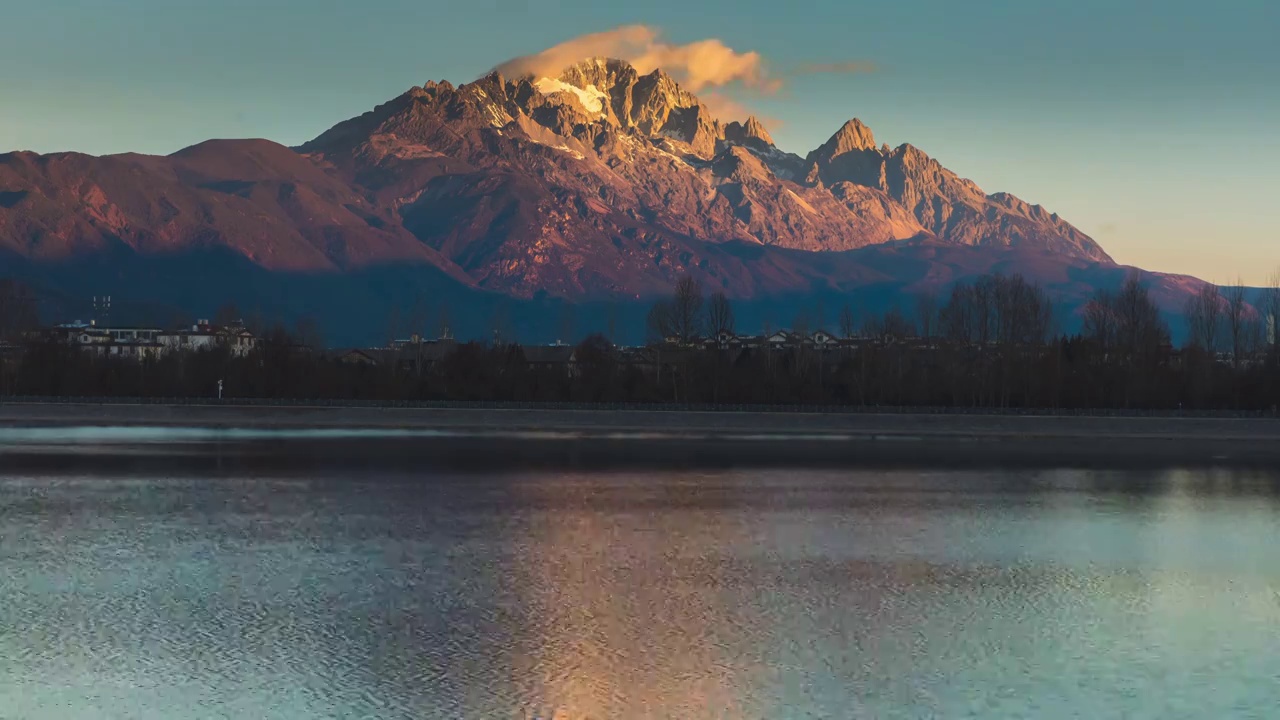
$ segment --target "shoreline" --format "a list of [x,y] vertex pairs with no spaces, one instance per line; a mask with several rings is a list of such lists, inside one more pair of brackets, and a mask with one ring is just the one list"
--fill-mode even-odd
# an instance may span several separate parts
[[621,432],[811,434],[832,434],[995,437],[1108,437],[1194,439],[1280,440],[1280,418],[1001,414],[996,413],[828,412],[732,410],[445,407],[393,407],[322,405],[175,404],[110,402],[0,402],[0,427],[175,427],[196,428],[418,430],[455,431],[551,431],[601,433]]
[[[604,467],[659,466],[701,467],[744,466],[849,466],[873,464],[947,466],[1018,465],[1114,467],[1238,466],[1280,467],[1280,419],[832,413],[707,411],[337,407],[329,406],[168,405],[105,403],[0,403],[0,428],[178,428],[210,430],[213,437],[145,443],[159,454],[207,455],[210,440],[219,453],[249,454],[279,431],[318,431],[331,437],[295,440],[308,456],[331,462],[431,462],[440,464],[515,468],[569,463]],[[0,439],[0,450],[12,461],[18,456],[57,455],[58,444],[37,446]],[[69,438],[63,443],[101,445],[102,440]],[[104,444],[128,445],[128,432],[123,439]],[[359,431],[343,438],[342,431]]]

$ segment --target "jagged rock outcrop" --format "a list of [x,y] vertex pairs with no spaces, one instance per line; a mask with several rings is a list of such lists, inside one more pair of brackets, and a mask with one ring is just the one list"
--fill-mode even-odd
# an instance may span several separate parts
[[943,240],[968,245],[1033,245],[1056,252],[1102,262],[1110,262],[1110,258],[1095,241],[1057,216],[1006,193],[988,195],[972,181],[958,176],[914,146],[906,144],[891,150],[886,146],[876,147],[873,132],[855,118],[847,123],[823,145],[808,156],[807,183],[829,186],[842,182],[879,189],[910,211],[924,228]]
[[745,123],[731,122],[725,127],[725,140],[730,143],[748,146],[758,150],[766,151],[774,146],[773,139],[764,126],[755,116],[749,116]]
[[830,139],[811,154],[811,158],[820,160],[836,158],[849,153],[872,150],[876,149],[874,134],[861,120],[855,118],[846,122]]

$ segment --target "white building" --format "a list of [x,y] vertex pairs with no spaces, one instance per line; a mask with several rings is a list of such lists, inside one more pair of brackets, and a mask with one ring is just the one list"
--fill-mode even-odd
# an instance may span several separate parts
[[79,321],[56,326],[52,329],[56,337],[100,357],[126,357],[140,359],[155,359],[171,352],[188,352],[228,347],[233,355],[240,357],[247,355],[258,346],[258,339],[241,325],[215,326],[205,320],[200,320],[189,328],[170,331],[144,327],[100,327],[95,322],[83,323]]
[[77,321],[54,326],[53,331],[67,341],[83,345],[106,343],[140,342],[149,343],[155,342],[158,336],[162,331],[156,328],[138,327],[116,327],[100,326],[94,321],[87,322]]
[[232,355],[239,357],[247,355],[257,347],[258,340],[252,333],[239,324],[224,326],[215,326],[205,319],[200,319],[192,327],[179,330],[161,332],[154,338],[167,352],[189,352],[215,349],[224,347],[230,349]]
[[818,330],[813,333],[810,339],[814,346],[820,350],[827,350],[836,348],[840,344],[838,338],[824,330]]
[[117,342],[154,343],[162,331],[154,328],[113,328],[102,329],[111,337],[112,341]]

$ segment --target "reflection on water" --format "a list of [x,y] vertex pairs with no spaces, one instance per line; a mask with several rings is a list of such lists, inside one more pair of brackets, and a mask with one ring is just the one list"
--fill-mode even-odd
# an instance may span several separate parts
[[1280,507],[1271,478],[1233,473],[1098,474],[1090,473],[753,472],[613,474],[457,475],[410,473],[246,476],[100,477],[85,475],[8,476],[0,474],[0,718],[674,718],[1021,717],[1264,718],[1280,705]]
[[193,441],[264,439],[299,439],[304,438],[327,439],[340,438],[437,436],[444,433],[431,430],[398,429],[320,428],[246,428],[143,426],[34,426],[30,427],[0,427],[0,444],[40,443],[75,445],[87,442],[108,443],[167,443]]

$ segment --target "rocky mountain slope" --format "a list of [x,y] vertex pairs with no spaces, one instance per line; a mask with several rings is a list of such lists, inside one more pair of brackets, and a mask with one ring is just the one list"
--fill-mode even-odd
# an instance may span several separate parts
[[421,261],[448,267],[444,259],[403,230],[392,214],[366,200],[361,193],[285,147],[265,141],[208,141],[164,158],[128,154],[99,158],[71,153],[41,156],[30,153],[0,154],[0,188],[4,188],[0,205],[0,248],[34,261],[65,262],[96,254],[161,254],[213,246],[226,247],[268,270],[339,270],[376,261]]
[[[464,85],[428,82],[291,150],[267,141],[209,141],[167,157],[0,154],[0,265],[68,287],[64,268],[78,268],[77,283],[93,277],[99,292],[144,294],[168,283],[147,282],[136,268],[182,267],[181,258],[214,255],[225,260],[216,280],[197,271],[182,284],[235,297],[245,286],[235,273],[250,273],[261,287],[274,276],[341,277],[348,293],[354,278],[381,278],[383,285],[352,295],[387,306],[403,304],[410,285],[419,294],[643,302],[687,272],[743,301],[895,285],[878,259],[868,271],[864,249],[912,266],[902,288],[958,279],[939,258],[964,257],[965,273],[1018,260],[1034,277],[1116,268],[1097,243],[1056,215],[1005,193],[987,194],[913,146],[878,147],[870,129],[853,119],[805,158],[780,150],[757,118],[725,123],[662,70],[643,75],[621,61],[595,59],[572,66],[557,78],[488,76]],[[389,270],[401,290],[386,285]]]
[[[1025,246],[1098,262],[1111,261],[1095,242],[1054,215],[1006,195],[986,195],[915,148],[877,149],[870,130],[854,119],[805,159],[779,150],[758,119],[725,124],[661,70],[642,76],[624,62],[593,59],[570,68],[560,78],[504,78],[496,73],[462,87],[431,83],[330,131],[298,150],[397,209],[411,233],[455,262],[484,287],[520,295],[543,291],[570,296],[606,293],[642,294],[668,284],[675,273],[698,268],[699,244],[732,242],[811,251],[842,251],[891,241],[930,240],[974,245]],[[723,284],[713,268],[703,268],[712,284]],[[733,288],[745,295],[761,288]]]

